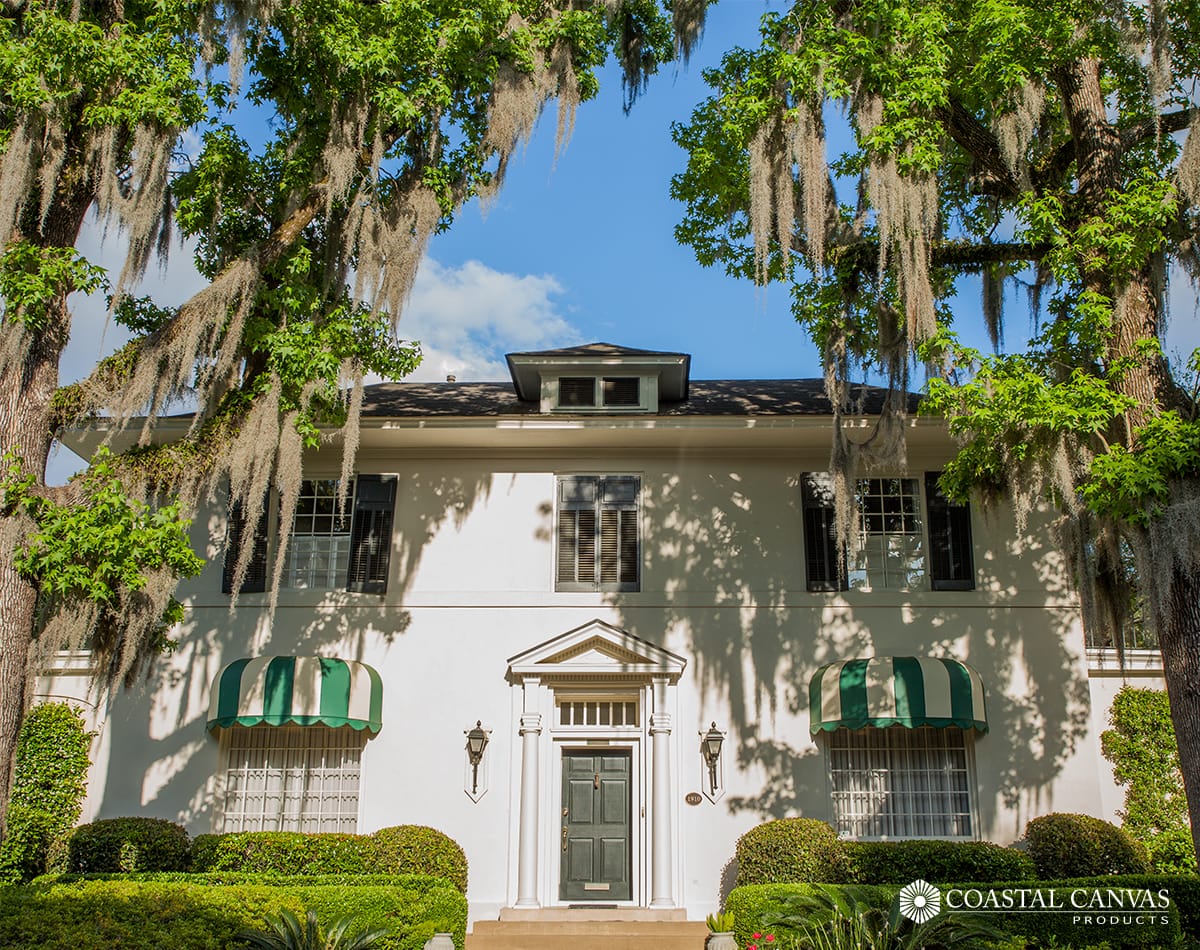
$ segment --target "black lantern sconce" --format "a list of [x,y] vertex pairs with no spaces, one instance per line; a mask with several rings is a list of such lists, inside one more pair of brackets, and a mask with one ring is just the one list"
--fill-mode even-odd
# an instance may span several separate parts
[[711,795],[715,796],[718,790],[718,775],[717,771],[725,734],[717,730],[715,720],[708,731],[702,735],[701,751],[708,769],[708,773]]
[[477,720],[476,726],[465,733],[467,737],[467,749],[468,757],[472,770],[472,785],[471,792],[472,798],[478,794],[478,778],[479,766],[482,761],[484,752],[489,742],[488,731],[482,728],[481,720]]

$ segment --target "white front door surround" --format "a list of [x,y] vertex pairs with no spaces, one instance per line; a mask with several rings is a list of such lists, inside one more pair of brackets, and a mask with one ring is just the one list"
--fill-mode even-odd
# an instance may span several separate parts
[[[632,906],[676,908],[681,890],[682,861],[678,852],[680,749],[673,736],[677,702],[677,684],[687,660],[597,619],[509,659],[507,676],[514,689],[514,716],[520,740],[517,746],[520,763],[512,763],[520,782],[514,782],[510,834],[509,904],[520,909],[560,905],[559,892],[562,760],[564,750],[589,748],[629,750],[632,766],[633,829],[632,840]],[[628,715],[611,710],[614,703],[626,708],[636,702],[636,725],[630,725]],[[587,717],[563,710],[563,703],[591,705]],[[609,711],[592,711],[608,703]]]

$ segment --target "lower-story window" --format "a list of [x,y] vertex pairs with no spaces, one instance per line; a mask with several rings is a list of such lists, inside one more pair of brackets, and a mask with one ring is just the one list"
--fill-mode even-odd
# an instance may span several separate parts
[[223,832],[244,831],[357,832],[361,757],[367,733],[349,727],[260,725],[251,727],[233,726],[228,730],[227,767],[225,777]]
[[829,733],[828,760],[835,828],[842,837],[855,839],[872,838],[973,838],[972,797],[967,735],[958,727],[891,728],[837,729]]

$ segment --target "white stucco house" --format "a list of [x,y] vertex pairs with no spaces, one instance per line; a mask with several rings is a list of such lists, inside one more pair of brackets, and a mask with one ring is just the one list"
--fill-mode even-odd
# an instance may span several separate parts
[[[936,475],[955,449],[939,421],[915,417],[909,426],[907,471],[873,473],[859,483],[857,542],[842,560],[831,540],[832,508],[827,484],[831,415],[819,380],[692,381],[688,355],[599,345],[509,355],[512,383],[387,383],[367,388],[356,477],[344,514],[333,504],[341,459],[336,443],[309,457],[274,616],[263,589],[278,535],[278,505],[256,532],[222,509],[202,513],[193,540],[209,566],[180,593],[188,608],[177,651],[159,661],[144,689],[100,697],[89,692],[87,655],[65,655],[39,679],[39,695],[81,700],[99,729],[86,818],[144,814],[180,821],[192,832],[275,829],[362,832],[400,823],[432,824],[462,843],[469,860],[471,918],[495,918],[502,909],[588,904],[684,909],[691,920],[717,909],[738,835],[765,819],[799,814],[826,820],[848,838],[971,838],[1010,844],[1031,817],[1059,809],[1112,818],[1122,799],[1098,747],[1111,697],[1122,682],[1162,686],[1155,653],[1131,651],[1123,668],[1112,651],[1086,648],[1075,596],[1043,521],[1018,534],[1010,513],[951,504],[936,489]],[[229,607],[232,543],[257,546],[235,610]],[[477,727],[488,741],[473,763],[468,735]],[[880,392],[864,391],[864,414],[877,408]],[[81,433],[74,444],[85,452],[99,436]]]

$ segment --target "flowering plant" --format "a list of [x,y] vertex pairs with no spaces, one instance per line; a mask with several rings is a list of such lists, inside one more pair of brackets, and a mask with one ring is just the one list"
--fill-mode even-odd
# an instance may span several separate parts
[[746,945],[746,950],[775,950],[775,945],[776,938],[774,934],[770,933],[764,934],[760,932],[756,932],[752,934],[752,942]]

